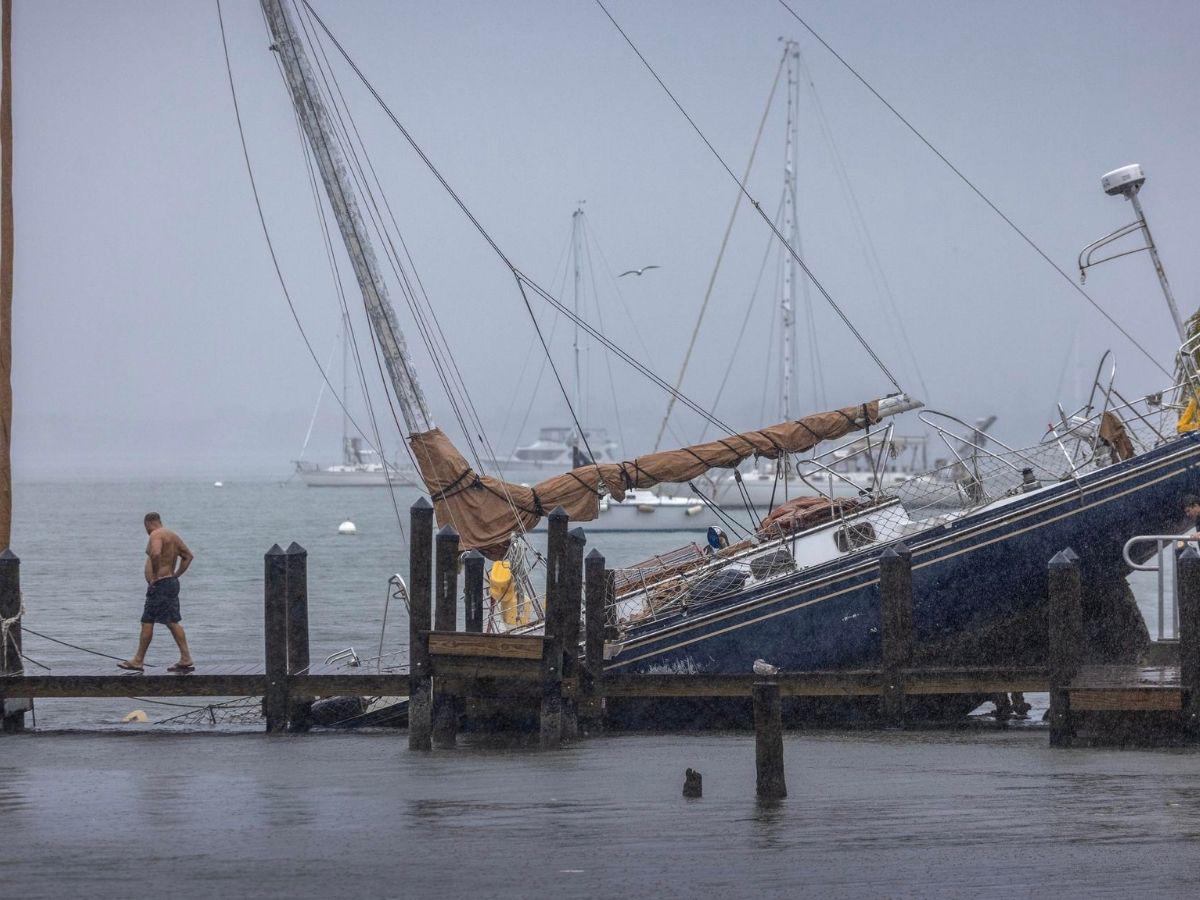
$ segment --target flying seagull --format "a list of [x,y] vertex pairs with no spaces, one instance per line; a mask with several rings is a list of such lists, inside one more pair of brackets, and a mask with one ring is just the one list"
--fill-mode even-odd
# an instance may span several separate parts
[[628,270],[622,273],[617,277],[623,277],[632,274],[640,276],[647,270],[661,268],[657,265],[648,265],[641,268]]

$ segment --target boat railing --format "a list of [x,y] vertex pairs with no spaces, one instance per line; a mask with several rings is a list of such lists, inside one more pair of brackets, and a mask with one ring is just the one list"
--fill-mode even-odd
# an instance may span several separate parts
[[[1177,549],[1188,543],[1200,545],[1200,534],[1183,534],[1179,535],[1141,535],[1130,538],[1125,544],[1123,550],[1124,561],[1134,570],[1153,572],[1157,575],[1156,594],[1157,628],[1157,640],[1178,640],[1179,618],[1175,562]],[[1152,545],[1153,550],[1148,557],[1145,553],[1145,548]],[[1139,563],[1133,554],[1140,549],[1136,556],[1145,560]]]
[[[877,493],[880,487],[884,461],[892,442],[895,424],[889,421],[883,428],[881,436],[873,444],[868,437],[857,436],[834,447],[798,461],[796,471],[798,478],[817,494],[832,498],[832,485],[835,478],[857,493]],[[863,456],[869,461],[874,491],[868,491],[835,469],[835,465],[842,465]],[[800,466],[814,466],[828,478],[830,487],[827,491],[812,483]],[[855,448],[843,456],[837,456],[848,448]],[[836,457],[832,463],[823,462],[828,457]],[[806,474],[812,476],[811,471]]]

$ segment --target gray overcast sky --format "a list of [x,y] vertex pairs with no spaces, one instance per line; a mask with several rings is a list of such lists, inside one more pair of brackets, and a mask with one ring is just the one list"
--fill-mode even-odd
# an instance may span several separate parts
[[[280,293],[252,204],[229,96],[213,2],[78,3],[17,1],[14,19],[16,165],[15,458],[18,475],[176,473],[216,478],[287,471],[301,444],[320,382]],[[606,277],[597,279],[607,332],[673,381],[734,199],[734,187],[593,2],[413,3],[312,1],[319,12],[512,259],[544,283],[553,281],[576,199],[583,199],[600,248],[616,270],[655,262],[663,268],[618,283],[639,335]],[[1184,314],[1196,309],[1200,259],[1189,243],[1196,230],[1200,8],[1196,3],[833,3],[796,1],[796,9],[1068,271],[1083,245],[1131,219],[1129,204],[1100,192],[1101,173],[1136,160],[1150,175],[1143,199]],[[1036,439],[1058,398],[1076,403],[1072,342],[1078,341],[1081,372],[1107,347],[1117,352],[1119,380],[1132,393],[1160,387],[1156,371],[847,74],[774,0],[731,3],[610,2],[610,8],[736,171],[744,167],[785,35],[798,39],[934,404],[968,418],[995,411],[1009,439]],[[517,381],[533,333],[512,281],[343,65],[335,68],[479,410],[505,450],[530,401],[532,375]],[[231,58],[267,215],[300,316],[322,357],[335,343],[337,311],[292,114],[256,2],[224,0]],[[872,279],[808,92],[801,97],[800,233],[810,265],[913,393],[924,393]],[[743,208],[684,391],[711,404],[767,245],[766,228]],[[1177,343],[1144,253],[1095,270],[1087,289],[1165,364]],[[719,414],[738,428],[760,425],[775,276],[770,268]],[[889,386],[820,300],[813,303],[828,403],[849,404],[885,392]],[[616,362],[612,367],[628,455],[649,450],[666,397]],[[781,194],[784,119],[777,103],[748,187],[771,210]],[[608,378],[597,350],[589,355],[588,420],[616,428]],[[565,419],[564,402],[544,377],[523,436]],[[331,459],[338,453],[338,414],[326,401],[308,456]],[[436,419],[457,436],[423,348],[410,336]],[[800,406],[816,402],[803,355]],[[567,363],[569,329],[555,331],[556,358]],[[699,421],[680,415],[678,432],[694,437]]]

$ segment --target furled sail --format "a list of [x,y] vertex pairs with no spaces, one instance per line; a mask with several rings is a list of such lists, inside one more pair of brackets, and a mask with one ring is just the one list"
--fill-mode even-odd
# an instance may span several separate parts
[[683,448],[653,453],[620,463],[589,464],[529,486],[511,483],[476,472],[442,431],[436,428],[410,436],[410,446],[432,500],[439,525],[451,524],[460,533],[461,547],[478,549],[494,559],[505,553],[512,532],[532,529],[541,517],[561,504],[573,521],[589,521],[598,517],[600,498],[607,493],[619,502],[631,488],[648,488],[660,483],[685,483],[714,468],[732,468],[751,457],[774,459],[786,453],[803,453],[825,440],[835,439],[879,421],[882,416],[897,413],[921,405],[903,395],[827,412]]

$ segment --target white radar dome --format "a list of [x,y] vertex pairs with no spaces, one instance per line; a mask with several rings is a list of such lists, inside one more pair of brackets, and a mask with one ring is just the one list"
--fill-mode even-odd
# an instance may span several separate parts
[[1105,192],[1110,195],[1132,194],[1137,192],[1145,181],[1145,175],[1140,165],[1132,164],[1111,171],[1102,176],[1102,186]]

